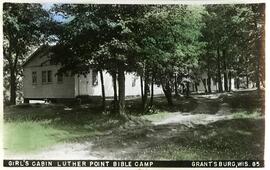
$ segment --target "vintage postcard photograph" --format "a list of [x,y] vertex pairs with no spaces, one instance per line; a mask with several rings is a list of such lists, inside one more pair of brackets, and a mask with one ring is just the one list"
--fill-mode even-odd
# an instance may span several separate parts
[[3,166],[8,167],[233,167],[264,167],[265,143],[265,3],[173,4],[116,4],[80,3],[35,3],[5,2],[2,5],[3,55],[3,149],[4,153]]

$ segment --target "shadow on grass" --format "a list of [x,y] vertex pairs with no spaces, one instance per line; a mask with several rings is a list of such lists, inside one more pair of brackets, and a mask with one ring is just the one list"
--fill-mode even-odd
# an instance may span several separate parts
[[[161,126],[158,133],[155,132],[155,129],[150,131],[142,131],[145,137],[141,137],[139,141],[137,137],[142,135],[138,134],[132,138],[126,138],[122,136],[121,139],[125,139],[126,141],[117,143],[126,143],[127,146],[133,145],[137,142],[137,146],[143,146],[139,147],[132,146],[137,149],[127,154],[119,154],[120,159],[134,159],[177,160],[242,160],[264,160],[264,119],[234,119],[232,120],[224,120],[213,123],[206,126],[205,125],[201,125],[194,128],[183,128],[180,124],[179,126],[182,130],[177,131],[178,127],[176,126]],[[141,141],[148,141],[148,145],[144,142],[144,146],[140,143]],[[160,131],[164,131],[163,136],[158,136],[161,134]],[[126,146],[121,146],[124,151]],[[111,142],[110,145],[118,145]],[[106,148],[104,144],[101,147]],[[171,132],[173,128],[175,132]]]

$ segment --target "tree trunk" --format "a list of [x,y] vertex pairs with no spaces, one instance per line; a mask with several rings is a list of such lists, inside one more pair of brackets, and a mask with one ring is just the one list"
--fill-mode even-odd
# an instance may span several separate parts
[[248,67],[246,65],[245,69],[246,81],[246,87],[248,90],[249,86],[249,78],[248,71]]
[[236,81],[236,88],[239,89],[240,87],[240,83],[239,76],[237,76]]
[[145,77],[144,81],[145,79],[144,84],[144,93],[142,103],[143,101],[143,110],[145,110],[147,106],[148,99],[149,85],[149,76],[146,72]]
[[118,100],[117,93],[117,76],[115,72],[112,74],[113,83],[114,97],[114,101],[116,104]]
[[223,68],[224,82],[224,90],[227,91],[228,91],[228,82],[227,67],[226,59],[227,55],[226,57],[226,51],[224,50],[222,51],[223,55]]
[[222,82],[221,75],[220,60],[220,52],[218,47],[217,52],[217,67],[218,71],[217,71],[218,85],[218,90],[220,93],[223,92]]
[[118,70],[118,83],[119,89],[118,87],[119,93],[118,91],[119,97],[118,103],[119,105],[119,115],[123,117],[123,118],[127,118],[126,112],[125,109],[125,72],[123,68],[123,66],[120,66]]
[[10,74],[10,104],[15,105],[16,105],[16,77],[15,70],[13,69],[9,70],[11,71]]
[[126,118],[125,107],[125,74],[123,69],[124,68],[120,66],[119,68],[118,75],[118,82],[119,90],[118,88],[119,92],[119,103],[118,101],[119,105],[119,112],[120,116],[124,117],[125,118]]
[[208,89],[208,93],[211,93],[212,92],[211,87],[211,82],[210,69],[210,60],[208,56],[207,61],[207,81]]
[[198,92],[198,83],[196,81],[195,86],[195,91]]
[[229,91],[233,90],[232,89],[232,72],[230,70],[228,75],[229,85]]
[[206,94],[207,92],[206,79],[204,79],[202,80],[205,91]]
[[228,77],[226,72],[223,73],[224,79],[224,91],[228,91]]
[[150,106],[153,106],[153,102],[154,92],[154,74],[152,74],[151,87],[151,95],[150,102]]
[[189,87],[190,88],[189,86],[190,84],[188,81],[186,84],[186,97],[189,97],[190,91]]
[[257,57],[255,57],[256,59],[256,72],[255,70],[256,74],[256,85],[258,92],[258,94],[260,94],[259,90],[260,92],[260,51]]
[[211,79],[210,75],[208,75],[207,82],[208,89],[208,93],[212,93],[211,86]]
[[179,96],[178,89],[178,83],[177,78],[177,74],[175,74],[175,79],[174,83],[175,95],[177,98]]
[[102,105],[103,111],[105,109],[106,105],[105,89],[104,85],[104,81],[103,74],[102,70],[98,71],[100,72],[101,86],[102,94]]
[[143,78],[144,77],[140,76],[140,80],[141,90],[141,95],[142,103],[142,107],[143,107],[144,93],[143,87],[144,89],[143,82]]
[[162,84],[162,88],[166,98],[169,106],[172,106],[173,104],[172,98],[172,94],[171,89],[169,83],[165,83],[165,84],[166,85]]
[[246,87],[248,90],[249,86],[249,79],[247,74],[246,79]]

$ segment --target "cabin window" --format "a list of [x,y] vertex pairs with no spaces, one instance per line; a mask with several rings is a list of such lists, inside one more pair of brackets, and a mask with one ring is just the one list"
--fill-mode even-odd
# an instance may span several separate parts
[[97,71],[93,71],[92,74],[92,84],[93,86],[97,86],[98,84],[98,80],[97,75],[98,77],[98,72]]
[[46,71],[42,71],[42,83],[51,83],[52,81],[52,71],[50,70]]
[[50,83],[52,82],[52,71],[50,70],[48,71],[47,72],[47,82]]
[[32,84],[37,84],[37,72],[35,71],[36,72],[32,72]]
[[57,81],[58,83],[62,83],[63,81],[63,74],[58,74],[57,77]]
[[47,72],[46,71],[42,71],[42,83],[46,83]]

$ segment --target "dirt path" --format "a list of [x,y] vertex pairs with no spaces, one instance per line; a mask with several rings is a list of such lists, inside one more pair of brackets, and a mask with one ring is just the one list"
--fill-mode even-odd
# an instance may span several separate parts
[[201,114],[197,114],[183,113],[178,112],[174,113],[169,113],[160,120],[155,120],[154,116],[144,116],[143,119],[150,120],[152,125],[144,126],[134,126],[134,125],[127,127],[128,125],[121,127],[121,130],[116,131],[109,135],[98,138],[93,142],[94,146],[92,149],[97,153],[97,156],[103,159],[140,159],[142,154],[144,159],[149,159],[148,155],[144,155],[144,151],[150,148],[154,148],[166,144],[175,144],[179,138],[183,138],[189,133],[194,132],[194,128],[201,125],[206,126],[209,124],[216,122],[220,120],[228,120],[232,118],[232,115],[221,115]]
[[[192,159],[202,159],[202,157],[212,159],[222,158],[227,159],[231,158],[230,151],[235,154],[235,158],[252,158],[262,156],[263,151],[261,150],[263,143],[263,121],[252,119],[235,119],[230,104],[216,96],[200,96],[196,99],[198,104],[192,112],[184,112],[164,113],[153,115],[147,115],[140,117],[151,122],[149,125],[137,125],[132,122],[121,127],[111,134],[97,138],[93,142],[92,150],[99,154],[96,155],[104,159],[163,159],[165,154],[179,154],[169,150],[176,150],[180,148],[180,153],[184,153],[183,159],[189,158]],[[245,140],[245,147],[242,146]],[[243,150],[238,150],[241,146]],[[215,149],[212,145],[216,145]],[[198,153],[202,151],[206,153]],[[169,156],[164,157],[174,158]],[[179,156],[175,159],[180,159]],[[210,155],[214,158],[209,158]]]
[[[139,124],[135,122],[128,122],[122,126],[114,129],[109,133],[83,140],[88,142],[60,144],[35,154],[27,155],[5,155],[6,158],[28,159],[156,159],[163,158],[162,152],[168,148],[162,148],[163,146],[173,146],[177,149],[182,148],[182,146],[190,146],[190,144],[199,145],[201,141],[216,138],[221,141],[223,136],[220,137],[219,133],[228,136],[226,130],[230,133],[238,133],[237,129],[231,129],[230,126],[238,128],[239,121],[231,121],[228,126],[228,121],[235,119],[231,113],[231,109],[228,103],[219,101],[218,97],[212,96],[198,96],[196,99],[198,103],[197,107],[191,112],[184,112],[162,113],[158,114],[141,116],[140,119],[150,122],[147,124]],[[241,124],[239,131],[239,135],[244,134],[246,138],[252,132],[246,131],[245,124],[250,124],[256,128],[250,120],[245,120],[245,123]],[[192,154],[198,151],[186,151],[185,155]],[[259,150],[255,148],[262,145],[257,143],[256,143],[254,150]],[[224,123],[219,125],[219,121]],[[211,153],[214,157],[215,153]],[[195,157],[191,155],[191,159]]]
[[193,127],[197,125],[206,125],[220,120],[224,120],[231,119],[232,117],[232,115],[217,114],[214,115],[210,114],[194,114],[186,113],[177,112],[173,113],[166,113],[166,116],[161,120],[152,120],[153,119],[151,116],[144,116],[144,118],[151,121],[151,119],[153,125],[157,125],[176,124],[180,124],[185,125],[188,127]]

